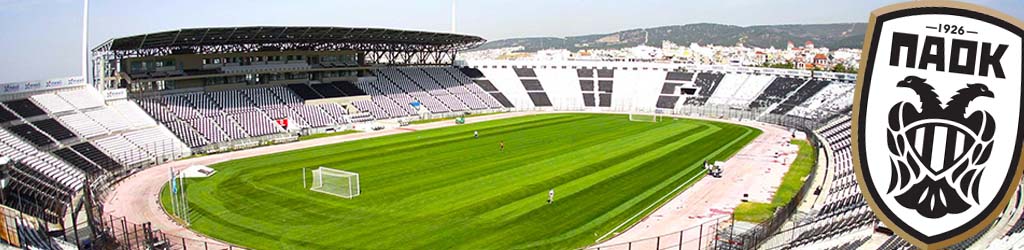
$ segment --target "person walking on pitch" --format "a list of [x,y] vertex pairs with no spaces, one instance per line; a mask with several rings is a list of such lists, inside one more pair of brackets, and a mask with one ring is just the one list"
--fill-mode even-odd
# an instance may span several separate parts
[[549,191],[547,203],[550,204],[554,203],[553,202],[553,198],[555,193],[553,188]]
[[499,151],[502,152],[503,152],[505,145],[503,141],[504,140],[500,141],[499,146]]

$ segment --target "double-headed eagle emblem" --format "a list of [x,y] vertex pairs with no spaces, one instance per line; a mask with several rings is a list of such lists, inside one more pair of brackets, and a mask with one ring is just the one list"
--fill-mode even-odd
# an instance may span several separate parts
[[894,196],[899,204],[928,218],[939,218],[949,214],[959,214],[979,203],[979,184],[986,162],[991,154],[996,126],[990,113],[980,110],[967,114],[969,104],[978,97],[994,98],[994,94],[983,83],[968,84],[957,92],[943,107],[934,89],[925,79],[914,76],[909,76],[897,83],[897,87],[910,88],[920,97],[920,108],[909,102],[899,102],[890,109],[887,141],[891,159],[892,177],[887,193]]

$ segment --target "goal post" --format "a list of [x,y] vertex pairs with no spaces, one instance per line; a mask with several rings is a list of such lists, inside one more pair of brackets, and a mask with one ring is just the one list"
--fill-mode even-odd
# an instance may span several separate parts
[[649,114],[633,113],[629,113],[629,120],[631,121],[644,122],[658,122],[658,118],[659,118],[657,114]]
[[323,193],[345,198],[352,198],[360,194],[359,174],[352,172],[328,168],[320,167],[312,171],[313,182],[309,190]]

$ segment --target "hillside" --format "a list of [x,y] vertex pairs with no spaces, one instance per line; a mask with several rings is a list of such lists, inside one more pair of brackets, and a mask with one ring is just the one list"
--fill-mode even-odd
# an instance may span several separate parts
[[752,47],[768,47],[785,48],[787,41],[793,41],[798,46],[808,40],[813,41],[815,45],[833,48],[861,48],[867,23],[810,24],[806,25],[764,25],[747,27],[707,23],[694,24],[667,26],[651,28],[626,30],[607,34],[596,34],[561,38],[551,37],[517,38],[491,41],[473,50],[479,50],[519,46],[523,46],[525,51],[534,51],[546,49],[567,49],[573,51],[584,49],[610,49],[636,46],[643,44],[650,46],[660,47],[663,41],[670,41],[683,46],[689,45],[690,43],[724,45],[733,45],[740,43]]

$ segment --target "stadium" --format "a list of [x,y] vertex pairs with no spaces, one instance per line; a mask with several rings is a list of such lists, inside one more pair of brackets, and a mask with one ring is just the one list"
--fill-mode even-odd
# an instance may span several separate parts
[[[3,84],[0,100],[0,164],[4,165],[0,238],[9,246],[27,249],[742,249],[912,249],[874,216],[858,188],[851,161],[850,116],[856,75],[821,71],[665,62],[456,60],[456,55],[486,42],[474,35],[369,28],[256,26],[179,29],[110,39],[90,51],[91,76]],[[1024,247],[1024,224],[1018,190],[1005,213],[980,233],[952,247],[956,249]]]

